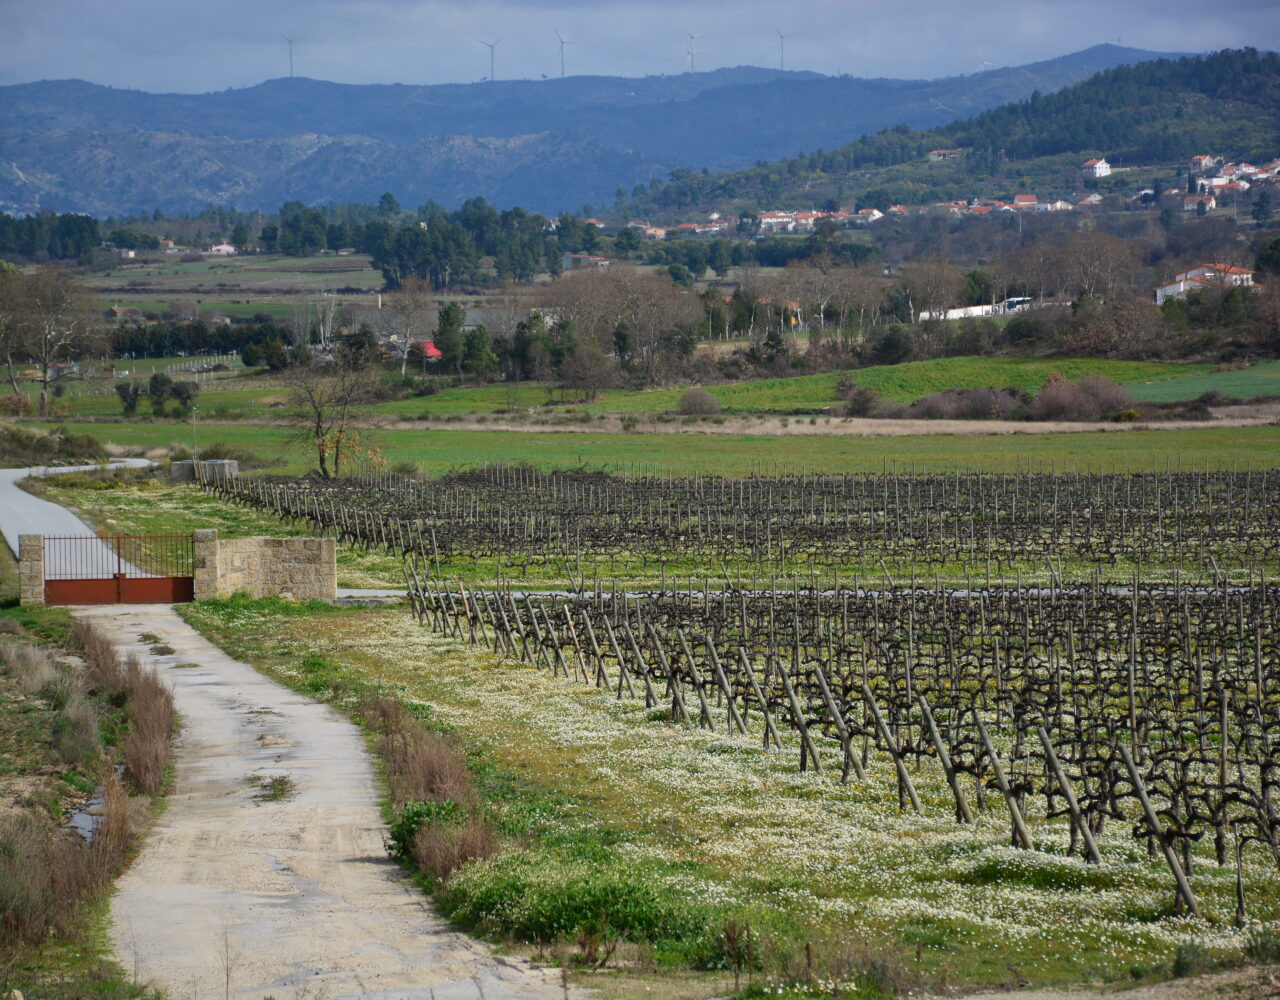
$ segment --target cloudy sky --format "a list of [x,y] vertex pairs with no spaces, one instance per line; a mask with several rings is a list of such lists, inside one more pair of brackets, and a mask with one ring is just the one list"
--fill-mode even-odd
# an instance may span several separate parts
[[978,67],[1016,65],[1122,39],[1122,44],[1157,51],[1203,51],[1244,45],[1280,49],[1280,1],[1236,0],[1224,7],[1197,0],[904,0],[889,4],[864,0],[686,0],[508,0],[499,3],[438,0],[0,0],[0,84],[67,77],[150,91],[198,92],[245,86],[289,74],[288,47],[281,35],[293,36],[295,74],[350,83],[433,83],[478,81],[489,74],[489,42],[501,39],[495,50],[498,79],[560,75],[557,32],[574,43],[565,48],[567,74],[642,75],[684,72],[691,31],[697,70],[744,64],[778,66],[783,32],[787,68],[866,76],[932,77],[974,72]]

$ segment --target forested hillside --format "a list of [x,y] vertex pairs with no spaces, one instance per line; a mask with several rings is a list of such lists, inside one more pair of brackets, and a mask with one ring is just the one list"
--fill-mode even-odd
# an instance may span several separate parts
[[746,67],[645,78],[579,77],[436,86],[350,85],[298,78],[272,80],[250,88],[205,94],[149,94],[60,79],[0,88],[0,210],[31,212],[43,209],[110,215],[159,209],[168,213],[198,211],[209,203],[247,210],[269,208],[294,199],[312,205],[335,201],[371,201],[391,189],[408,203],[436,202],[452,208],[475,196],[549,213],[608,204],[674,169],[725,170],[832,145],[902,122],[921,129],[1079,81],[1102,69],[1152,58],[1157,54],[1111,46],[1100,46],[1044,62],[937,80],[872,79]]
[[[917,168],[916,184],[922,200],[960,175],[972,180],[1003,172],[1026,173],[1022,160],[1066,154],[1103,154],[1124,164],[1182,162],[1195,153],[1212,151],[1237,159],[1270,159],[1280,148],[1280,55],[1249,50],[1227,50],[1208,56],[1158,60],[1112,69],[1050,95],[1035,92],[1027,98],[939,128],[918,131],[901,124],[839,147],[707,178],[683,171],[634,200],[630,210],[642,214],[702,205],[720,207],[736,200],[755,198],[770,208],[812,200],[816,187],[824,192],[857,187],[857,172],[890,165]],[[931,166],[929,174],[918,172],[931,149],[960,148],[965,154],[961,159]]]

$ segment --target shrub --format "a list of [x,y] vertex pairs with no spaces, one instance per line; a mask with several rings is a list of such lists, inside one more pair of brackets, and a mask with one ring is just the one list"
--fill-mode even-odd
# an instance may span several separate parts
[[394,804],[402,806],[410,802],[437,802],[448,801],[468,806],[476,802],[476,792],[463,756],[441,735],[406,725],[384,736],[381,748],[386,767]]
[[1048,379],[1030,408],[1031,418],[1039,420],[1091,421],[1135,407],[1133,397],[1126,388],[1101,377],[1087,376],[1075,383],[1055,374]]
[[421,872],[441,882],[447,881],[456,870],[471,861],[490,858],[499,852],[500,844],[496,833],[480,816],[472,815],[464,823],[440,822],[429,823],[419,827],[414,838],[412,851],[415,864]]
[[141,383],[137,381],[128,381],[115,384],[115,391],[122,404],[122,416],[132,416],[136,415],[139,402],[143,392]]
[[0,397],[0,413],[16,416],[24,416],[33,409],[33,405],[29,397],[23,393],[13,393]]
[[684,392],[680,399],[678,406],[678,412],[683,415],[717,415],[722,411],[717,399],[706,389],[702,387],[692,387]]
[[170,756],[175,711],[170,690],[154,670],[144,668],[132,654],[126,662],[128,694],[125,707],[128,718],[128,731],[120,742],[119,749],[125,764],[125,772],[141,793],[151,795],[158,793],[162,787]]
[[408,862],[414,859],[414,846],[418,833],[423,826],[445,822],[454,819],[458,810],[458,803],[451,801],[439,801],[429,802],[413,801],[405,804],[389,827],[389,852],[392,857],[403,862]]

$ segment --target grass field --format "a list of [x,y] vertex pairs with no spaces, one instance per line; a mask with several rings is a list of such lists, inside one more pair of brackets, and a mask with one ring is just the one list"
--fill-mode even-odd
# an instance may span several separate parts
[[[907,403],[945,388],[1012,387],[1034,394],[1055,373],[1074,379],[1086,375],[1100,375],[1144,390],[1208,371],[1207,366],[1162,364],[1083,359],[1053,360],[967,357],[861,369],[851,373],[853,380],[874,390],[892,403]],[[593,403],[565,404],[551,386],[534,383],[452,387],[429,396],[414,397],[378,404],[371,409],[376,415],[410,419],[427,415],[438,417],[516,410],[571,410],[594,414],[650,415],[677,411],[685,387],[642,391],[606,390]],[[832,372],[815,375],[760,380],[707,387],[727,414],[822,413],[835,403],[836,385],[845,374]],[[215,381],[202,390],[200,410],[230,419],[255,417],[285,397],[278,387],[265,383],[261,389],[217,390]],[[64,399],[68,413],[89,416],[114,416],[120,412],[115,396]]]
[[[1055,372],[1073,380],[1086,375],[1099,375],[1124,384],[1154,382],[1208,371],[1208,366],[1114,361],[1098,359],[1034,359],[965,357],[864,368],[850,373],[854,382],[872,389],[893,403],[907,403],[946,388],[1013,387],[1033,394]],[[726,413],[821,412],[836,403],[835,390],[844,373],[834,372],[815,375],[760,380],[707,387]],[[542,406],[550,396],[542,386],[450,388],[431,397],[408,399],[378,406],[379,412],[403,415],[473,413],[488,413],[505,408]],[[676,411],[685,388],[642,391],[605,390],[596,401],[574,407],[588,413],[646,414]]]
[[1206,392],[1215,391],[1225,397],[1251,399],[1263,396],[1280,396],[1280,359],[1243,369],[1221,372],[1207,371],[1147,384],[1138,384],[1131,387],[1136,397],[1141,401],[1160,402],[1191,400]]
[[[883,437],[652,434],[468,431],[429,428],[368,431],[390,463],[407,462],[430,474],[493,463],[526,464],[543,469],[573,467],[738,475],[774,469],[800,471],[877,471],[893,465],[900,470],[939,471],[963,468],[997,472],[1050,466],[1060,470],[1139,471],[1170,467],[1274,468],[1280,451],[1280,426],[1046,434]],[[231,423],[198,425],[198,443],[205,447],[217,441],[264,456],[285,458],[288,464],[282,471],[303,472],[312,466],[307,448],[286,428]],[[174,442],[190,448],[191,424],[99,424],[67,422],[67,429],[126,447],[166,447]]]

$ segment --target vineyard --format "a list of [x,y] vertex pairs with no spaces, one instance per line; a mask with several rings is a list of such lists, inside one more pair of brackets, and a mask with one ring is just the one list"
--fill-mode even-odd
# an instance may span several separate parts
[[[345,543],[401,554],[414,615],[426,629],[489,648],[504,663],[525,664],[599,688],[602,697],[642,700],[651,719],[751,737],[764,752],[792,757],[796,767],[851,784],[892,769],[898,810],[906,815],[940,807],[916,791],[922,774],[944,779],[946,812],[962,827],[1001,819],[1013,848],[1079,855],[1082,884],[1103,864],[1108,844],[1133,840],[1167,872],[1169,912],[1242,927],[1251,919],[1275,920],[1280,841],[1280,592],[1272,581],[1280,556],[1280,473],[1168,471],[1126,476],[1097,474],[777,476],[669,479],[488,469],[426,482],[373,476],[341,481],[242,479],[211,487],[232,498],[335,534]],[[490,577],[481,584],[459,570],[480,564]],[[558,590],[530,586],[551,573],[564,582]],[[1261,880],[1248,874],[1259,863],[1272,874]]]

